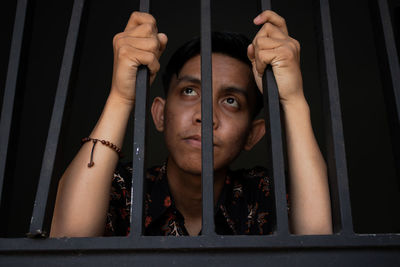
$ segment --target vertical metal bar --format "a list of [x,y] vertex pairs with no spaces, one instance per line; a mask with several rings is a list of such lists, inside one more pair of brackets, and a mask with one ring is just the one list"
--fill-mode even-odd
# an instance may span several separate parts
[[[264,101],[265,117],[268,136],[267,139],[268,148],[272,157],[272,162],[271,171],[274,187],[275,208],[276,224],[276,235],[288,235],[289,233],[288,218],[286,196],[285,176],[284,165],[284,158],[282,142],[282,132],[280,116],[280,105],[278,88],[271,68],[269,65],[263,75],[263,91]],[[262,10],[271,9],[271,0],[261,0],[261,6]]]
[[395,43],[395,39],[392,26],[390,13],[387,1],[385,0],[378,0],[378,4],[380,17],[382,25],[383,36],[385,41],[387,57],[389,68],[391,78],[393,87],[398,118],[400,118],[400,67],[398,59],[398,54]]
[[15,93],[16,91],[18,74],[23,37],[28,0],[19,0],[17,3],[13,34],[9,58],[9,61],[5,87],[0,122],[0,200],[2,195],[5,171],[8,147],[14,104]]
[[[140,66],[138,70],[136,84],[136,94],[134,118],[133,151],[133,165],[132,182],[131,195],[133,196],[131,200],[131,230],[129,236],[134,237],[138,237],[142,235],[143,231],[143,196],[145,171],[145,154],[147,110],[147,103],[149,83],[149,77],[148,68],[145,66]],[[150,8],[150,0],[140,0],[140,11],[148,13]]]
[[44,236],[47,234],[44,229],[44,220],[50,185],[53,171],[53,167],[56,155],[57,148],[62,121],[64,109],[68,91],[73,64],[74,57],[79,33],[80,24],[85,0],[75,0],[73,6],[71,18],[67,36],[61,68],[57,88],[50,125],[43,159],[39,182],[37,191],[28,236],[32,237],[39,236]]
[[334,227],[335,232],[341,231],[342,234],[352,234],[352,218],[350,202],[349,188],[347,173],[347,167],[344,140],[338,83],[332,30],[329,4],[328,0],[319,0],[319,10],[318,12],[320,20],[316,22],[320,29],[321,58],[322,62],[321,66],[322,70],[322,77],[326,102],[324,104],[325,112],[328,116],[326,120],[328,130],[327,133],[328,153],[327,157],[333,215]]
[[214,220],[214,191],[213,187],[214,183],[213,150],[213,109],[212,76],[212,50],[211,27],[211,7],[210,0],[201,0],[201,69],[202,91],[201,105],[202,119],[201,128],[202,138],[201,143],[202,141],[202,235],[215,235]]
[[380,23],[376,23],[377,25],[373,28],[380,33],[378,33],[379,39],[377,41],[382,56],[379,57],[381,64],[381,73],[383,80],[383,89],[385,97],[391,131],[392,143],[392,148],[395,159],[396,169],[398,177],[400,177],[400,97],[400,69],[398,53],[396,48],[394,32],[392,25],[390,12],[387,0],[377,0],[378,11]]

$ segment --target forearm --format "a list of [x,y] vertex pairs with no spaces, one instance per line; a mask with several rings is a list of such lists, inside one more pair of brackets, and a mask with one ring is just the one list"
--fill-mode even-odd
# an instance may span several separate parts
[[[108,206],[110,189],[113,173],[118,160],[118,154],[112,149],[99,143],[95,147],[93,155],[94,166],[88,169],[88,164],[93,144],[92,142],[86,142],[82,147],[65,172],[60,180],[58,190],[51,229],[50,236],[56,237],[67,236],[98,236],[103,234]],[[107,101],[102,114],[89,137],[100,139],[108,140],[113,143],[118,147],[122,146],[128,119],[133,105],[110,96]]]
[[309,107],[303,96],[297,101],[293,101],[283,105],[284,116],[285,120],[289,167],[290,179],[290,201],[291,205],[290,216],[291,229],[294,234],[328,234],[332,233],[331,213],[329,191],[327,176],[326,165],[314,136],[311,123]]

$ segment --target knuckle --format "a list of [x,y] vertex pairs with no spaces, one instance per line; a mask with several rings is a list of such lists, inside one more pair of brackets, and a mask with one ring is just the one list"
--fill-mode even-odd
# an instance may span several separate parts
[[255,46],[260,47],[262,44],[262,39],[258,37],[258,38],[255,39]]
[[153,68],[153,72],[158,72],[160,68],[160,65],[158,61],[156,61],[154,67]]
[[154,24],[148,23],[146,23],[142,25],[142,27],[146,34],[147,33],[151,33],[153,32],[155,27]]
[[151,62],[158,61],[156,55],[153,53],[149,53],[149,61]]
[[118,50],[118,57],[121,58],[128,58],[130,54],[131,51],[130,50],[127,46],[121,46]]
[[158,51],[160,45],[157,39],[155,38],[151,38],[150,40],[149,38],[148,46],[149,50],[154,51]]
[[259,60],[262,60],[263,56],[262,50],[258,50],[258,49],[255,51],[256,59],[257,62],[257,58]]
[[301,50],[301,46],[300,42],[294,39],[294,42],[297,50],[300,51]]
[[131,19],[135,19],[140,16],[140,12],[136,11],[135,11],[131,13],[130,18]]
[[281,52],[284,58],[285,58],[289,60],[291,60],[295,59],[295,54],[293,50],[287,47],[286,48],[281,50],[283,51]]
[[119,41],[121,37],[121,33],[116,33],[118,34],[114,35],[113,40],[113,45],[115,48],[118,44],[118,40]]

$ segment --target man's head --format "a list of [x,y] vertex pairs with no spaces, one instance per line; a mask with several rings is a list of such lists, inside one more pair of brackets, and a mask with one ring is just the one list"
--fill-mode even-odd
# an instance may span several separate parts
[[[214,166],[216,170],[224,169],[237,157],[241,150],[250,150],[263,136],[265,129],[263,120],[254,120],[254,115],[261,107],[256,107],[258,101],[262,99],[255,83],[250,63],[247,58],[247,50],[248,42],[241,36],[237,34],[229,34],[213,33],[213,40],[212,68],[213,96]],[[199,50],[199,41],[192,40],[177,51],[168,65],[164,80],[166,88],[166,100],[158,97],[153,101],[152,114],[157,130],[164,132],[166,144],[170,154],[169,159],[181,169],[189,173],[196,174],[201,174],[201,74]],[[244,51],[239,51],[239,47]]]
[[[231,32],[212,32],[212,53],[220,53],[236,59],[246,64],[251,70],[252,65],[247,56],[247,48],[251,41],[243,34]],[[200,38],[197,37],[187,42],[175,51],[167,65],[162,77],[162,81],[165,95],[167,98],[170,85],[170,83],[173,76],[178,76],[181,69],[188,60],[200,54]],[[254,81],[252,85],[254,92],[254,103],[252,113],[253,119],[259,112],[263,105],[262,96]]]

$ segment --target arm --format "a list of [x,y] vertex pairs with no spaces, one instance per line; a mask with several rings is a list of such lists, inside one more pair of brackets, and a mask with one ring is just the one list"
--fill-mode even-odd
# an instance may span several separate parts
[[[92,147],[92,142],[87,142],[82,147],[62,176],[59,183],[51,229],[50,237],[60,237],[64,236],[75,237],[99,236],[103,235],[108,207],[111,179],[119,157],[116,152],[108,147],[97,144],[93,155],[95,164],[91,169],[87,166]],[[150,71],[150,83],[154,80],[156,74],[159,69],[159,58],[166,46],[167,38],[165,34],[157,33],[156,22],[150,14],[134,12],[131,16],[124,31],[116,35],[113,40],[114,54],[114,66],[111,90],[102,113],[89,137],[108,140],[120,148],[122,145],[128,119],[134,106],[136,74],[139,65],[147,65]]]
[[300,66],[300,44],[288,35],[286,24],[284,19],[272,11],[265,11],[253,20],[256,25],[263,25],[248,49],[248,55],[253,64],[253,70],[258,87],[262,91],[262,76],[267,65],[271,65],[278,85],[280,100],[283,110],[284,120],[286,128],[286,136],[288,153],[290,180],[290,193],[291,211],[289,216],[292,233],[297,234],[328,234],[332,233],[330,201],[326,166],[313,133],[310,117],[309,108],[304,96]]

